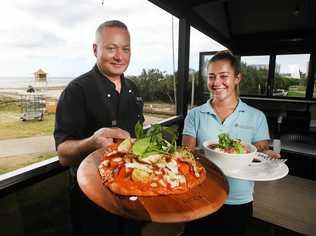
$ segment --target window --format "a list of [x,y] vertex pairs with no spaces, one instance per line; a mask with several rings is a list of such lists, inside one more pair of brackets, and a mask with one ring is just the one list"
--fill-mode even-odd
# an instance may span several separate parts
[[310,54],[293,54],[291,55],[277,55],[276,58],[275,77],[273,91],[273,96],[300,97],[305,97],[306,91],[308,70],[308,66],[309,62]]
[[240,95],[258,95],[262,96],[267,94],[267,84],[269,65],[269,56],[241,56],[241,61],[240,66],[241,68],[242,80],[240,84]]
[[[0,25],[0,31],[4,32],[0,40],[0,61],[1,65],[0,82],[0,174],[49,158],[56,155],[52,134],[54,129],[55,112],[58,97],[65,86],[73,79],[91,69],[95,63],[95,58],[92,51],[92,45],[96,28],[101,23],[107,20],[118,19],[126,23],[131,34],[132,52],[131,62],[125,75],[135,81],[144,99],[144,105],[145,125],[158,122],[175,115],[175,74],[177,66],[172,63],[177,62],[178,28],[179,20],[146,0],[134,0],[132,6],[126,6],[126,0],[97,1],[87,5],[84,1],[73,3],[65,1],[46,1],[34,0],[21,3],[17,1],[5,1],[0,10],[0,21],[9,23]],[[28,89],[29,93],[27,97],[23,95]],[[66,11],[61,13],[61,9]]]
[[201,58],[202,58],[201,71],[202,80],[201,82],[203,90],[202,90],[204,94],[208,94],[209,96],[209,92],[207,86],[208,77],[207,70],[208,61],[211,59],[216,52],[211,52],[213,53],[203,55]]
[[[189,100],[190,104],[189,109],[195,105],[199,105],[205,102],[210,96],[207,86],[207,63],[216,52],[220,50],[225,50],[226,48],[211,38],[205,35],[193,27],[190,28],[191,35],[190,40],[190,62],[189,69],[190,67],[189,84],[189,92],[190,90]],[[198,60],[201,59],[201,61]]]

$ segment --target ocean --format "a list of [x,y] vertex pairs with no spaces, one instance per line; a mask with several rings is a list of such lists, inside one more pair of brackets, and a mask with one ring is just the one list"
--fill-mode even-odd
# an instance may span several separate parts
[[[0,77],[0,88],[3,89],[24,89],[31,85],[36,87],[36,85],[34,77]],[[48,77],[47,80],[47,86],[49,87],[62,86],[66,86],[70,81],[74,79],[73,77]]]

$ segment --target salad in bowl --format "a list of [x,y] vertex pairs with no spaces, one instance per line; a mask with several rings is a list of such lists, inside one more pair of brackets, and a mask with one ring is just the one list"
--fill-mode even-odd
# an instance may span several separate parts
[[254,145],[242,142],[241,140],[231,138],[228,133],[223,133],[218,135],[218,140],[208,140],[203,143],[203,148],[205,152],[207,158],[219,167],[224,171],[228,170],[228,171],[241,169],[246,166],[250,164],[255,157],[257,152],[257,148]]

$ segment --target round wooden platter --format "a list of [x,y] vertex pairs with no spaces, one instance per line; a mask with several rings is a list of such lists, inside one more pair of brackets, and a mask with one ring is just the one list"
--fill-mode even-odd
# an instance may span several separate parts
[[216,166],[206,159],[200,154],[195,154],[199,156],[199,162],[204,166],[207,171],[207,178],[203,183],[184,194],[162,196],[150,197],[138,197],[133,202],[129,196],[123,196],[115,194],[102,184],[102,181],[98,171],[98,166],[104,150],[100,149],[91,154],[83,160],[79,167],[77,174],[78,183],[81,189],[86,195],[91,200],[98,205],[108,211],[114,214],[133,219],[163,223],[171,223],[191,221],[211,214],[218,210],[224,203],[228,194],[228,183],[222,172]]

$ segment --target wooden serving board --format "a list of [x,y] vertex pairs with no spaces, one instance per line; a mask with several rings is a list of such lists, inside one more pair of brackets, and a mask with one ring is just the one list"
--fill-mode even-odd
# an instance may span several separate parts
[[187,193],[183,194],[151,197],[139,197],[134,201],[130,200],[130,197],[117,195],[104,186],[98,171],[98,166],[103,155],[103,150],[99,149],[91,154],[83,160],[79,167],[77,174],[78,183],[81,189],[86,195],[91,200],[98,205],[108,211],[114,214],[133,219],[163,223],[171,223],[191,221],[211,214],[219,209],[224,203],[228,194],[228,183],[222,172],[213,164],[199,154],[199,160],[207,171],[207,177],[204,182]]

